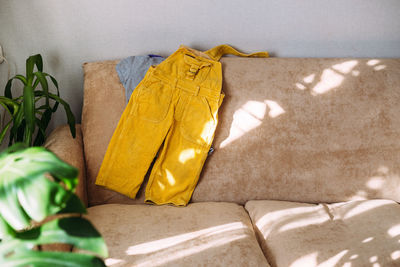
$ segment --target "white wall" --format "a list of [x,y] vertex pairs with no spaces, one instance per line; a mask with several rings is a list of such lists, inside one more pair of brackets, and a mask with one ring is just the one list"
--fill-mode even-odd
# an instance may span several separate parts
[[[61,0],[0,0],[0,41],[11,64],[11,73],[25,73],[25,59],[32,54],[41,53],[45,60],[45,70],[55,76],[60,84],[62,95],[69,103],[80,122],[83,84],[81,66],[82,62],[109,59],[115,59],[137,54],[156,53],[167,55],[183,44],[204,50],[223,43],[228,43],[245,52],[268,50],[272,55],[282,57],[400,57],[400,0],[394,0],[250,0],[244,1],[234,0],[199,0],[195,1],[181,0]],[[0,91],[2,94],[7,78],[7,64],[0,64]],[[65,122],[64,114],[59,111],[51,127]]]

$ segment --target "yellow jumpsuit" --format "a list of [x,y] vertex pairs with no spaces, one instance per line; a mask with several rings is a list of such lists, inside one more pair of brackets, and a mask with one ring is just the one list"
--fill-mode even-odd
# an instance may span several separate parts
[[226,45],[221,45],[207,51],[202,52],[183,46],[157,66],[150,68],[145,77],[136,87],[112,137],[96,180],[96,184],[121,193],[131,198],[135,197],[153,160],[160,148],[159,155],[152,169],[146,189],[145,196],[145,203],[162,204],[171,204],[184,207],[189,202],[196,185],[213,140],[218,120],[218,111],[224,96],[221,90],[222,84],[222,69],[219,60],[222,55],[227,54],[250,57],[268,57],[267,51],[245,55]]

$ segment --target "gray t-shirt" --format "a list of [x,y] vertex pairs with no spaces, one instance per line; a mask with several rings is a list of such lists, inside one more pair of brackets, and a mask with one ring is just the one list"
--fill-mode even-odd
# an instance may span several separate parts
[[163,57],[155,55],[144,55],[142,56],[132,56],[124,59],[120,61],[120,63],[116,65],[116,70],[119,76],[120,80],[123,85],[125,89],[126,99],[127,104],[133,91],[140,82],[144,77],[151,65],[157,65],[165,59]]

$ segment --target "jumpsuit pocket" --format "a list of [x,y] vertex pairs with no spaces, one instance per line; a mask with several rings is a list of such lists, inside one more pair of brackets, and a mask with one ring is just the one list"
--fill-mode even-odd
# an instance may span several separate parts
[[183,137],[189,141],[190,141],[204,147],[208,147],[211,143],[213,138],[217,122],[216,119],[216,115],[218,107],[218,103],[205,97],[201,96],[190,96],[189,101],[183,114],[181,132]]
[[172,97],[172,87],[168,84],[153,77],[148,77],[138,89],[138,93],[136,101],[136,115],[140,118],[148,121],[157,123],[162,121],[165,119],[169,109]]

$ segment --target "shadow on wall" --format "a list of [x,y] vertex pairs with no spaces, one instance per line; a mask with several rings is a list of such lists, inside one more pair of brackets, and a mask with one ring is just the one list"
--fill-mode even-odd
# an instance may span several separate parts
[[[243,203],[251,199],[275,199],[317,203],[322,202],[336,202],[354,199],[381,198],[397,199],[400,192],[400,142],[400,115],[399,68],[399,61],[394,60],[362,59],[351,60],[335,59],[283,59],[254,60],[247,62],[243,59],[235,59],[225,58],[224,62],[224,88],[226,97],[219,114],[220,124],[217,129],[214,144],[216,151],[207,161],[199,184],[193,196],[194,201],[203,201],[207,197],[217,200],[231,201],[239,199]],[[207,194],[212,188],[218,191]]]

